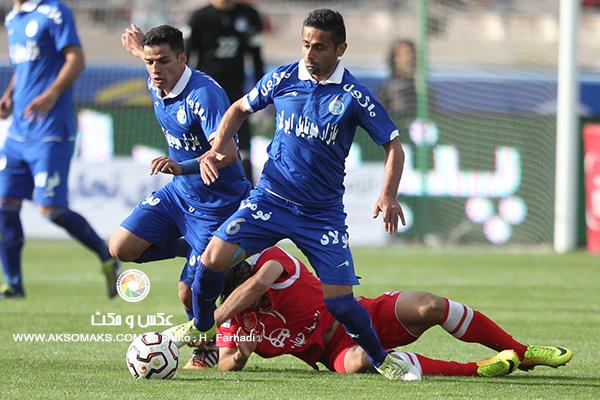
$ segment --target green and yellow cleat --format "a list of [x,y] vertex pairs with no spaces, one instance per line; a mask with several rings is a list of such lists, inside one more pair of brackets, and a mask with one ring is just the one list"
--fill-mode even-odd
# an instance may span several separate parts
[[120,264],[118,260],[112,258],[103,262],[102,265],[101,270],[104,275],[106,279],[108,297],[111,299],[118,295],[116,284],[120,271]]
[[20,291],[5,283],[4,283],[0,285],[0,300],[16,299],[20,299],[24,298],[24,293],[22,290]]
[[482,360],[476,363],[478,367],[477,371],[477,375],[483,377],[495,377],[507,375],[513,372],[519,365],[519,359],[516,353],[512,350],[504,350],[493,357]]
[[388,354],[381,365],[375,368],[380,374],[391,380],[397,380],[410,381],[421,380],[422,376],[421,372],[416,367],[410,363],[401,359],[393,354]]
[[546,366],[556,368],[563,366],[569,362],[573,356],[573,352],[570,350],[563,347],[547,346],[529,346],[520,364],[519,369],[526,371],[532,370],[537,366]]
[[194,323],[194,319],[189,321],[172,327],[162,332],[162,334],[169,336],[179,349],[186,344],[197,341],[203,342],[204,341],[208,341],[216,336],[217,330],[216,322],[212,326],[208,331],[202,332],[195,327]]

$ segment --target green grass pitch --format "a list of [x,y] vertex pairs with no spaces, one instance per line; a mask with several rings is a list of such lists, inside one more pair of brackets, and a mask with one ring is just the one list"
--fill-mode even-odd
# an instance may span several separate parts
[[[254,355],[243,373],[221,373],[215,370],[195,372],[179,371],[172,381],[135,381],[126,369],[124,359],[128,343],[87,343],[75,342],[15,343],[14,333],[140,333],[153,329],[91,326],[91,317],[95,312],[142,315],[160,312],[175,315],[172,322],[183,322],[185,318],[177,299],[176,286],[183,259],[145,265],[141,268],[149,275],[152,287],[149,296],[140,303],[127,303],[118,298],[108,302],[98,263],[90,253],[74,243],[65,241],[28,241],[24,255],[25,282],[28,293],[26,300],[0,301],[0,398],[5,399],[235,399],[379,399],[600,399],[600,257],[579,252],[565,255],[472,250],[436,250],[395,247],[382,249],[353,248],[358,274],[364,278],[356,294],[371,295],[398,289],[424,290],[449,297],[483,311],[519,340],[533,344],[561,345],[572,349],[576,355],[570,364],[560,369],[540,368],[528,373],[518,371],[504,378],[429,377],[419,382],[390,382],[377,375],[341,375],[323,371],[317,372],[290,356],[266,360]],[[427,332],[418,342],[406,348],[432,357],[462,361],[476,360],[491,355],[493,351],[476,344],[461,343],[437,327]],[[184,347],[181,361],[185,362],[192,351]],[[128,268],[140,268],[132,263]]]

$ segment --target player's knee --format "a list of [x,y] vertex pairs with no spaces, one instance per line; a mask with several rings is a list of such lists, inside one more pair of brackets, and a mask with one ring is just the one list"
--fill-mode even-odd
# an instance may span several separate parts
[[120,238],[113,235],[109,241],[109,251],[112,256],[120,261],[125,262],[132,262],[136,260],[139,256],[138,252],[133,249],[127,245],[125,241]]
[[420,316],[423,320],[432,322],[433,323],[439,323],[444,317],[447,305],[445,299],[439,296],[434,295],[430,293],[424,292],[420,293],[418,301],[419,306],[418,309]]
[[205,252],[202,256],[201,261],[208,269],[219,272],[224,271],[228,269],[228,265],[227,265],[219,254],[210,253],[208,254]]
[[186,309],[191,310],[192,308],[192,295],[191,288],[186,285],[185,283],[181,282],[179,282],[178,287],[178,296],[181,302],[184,306]]
[[227,270],[231,266],[232,262],[232,257],[225,253],[227,252],[218,251],[213,247],[209,246],[204,252],[201,257],[201,261],[204,266],[211,270],[218,272],[223,272]]

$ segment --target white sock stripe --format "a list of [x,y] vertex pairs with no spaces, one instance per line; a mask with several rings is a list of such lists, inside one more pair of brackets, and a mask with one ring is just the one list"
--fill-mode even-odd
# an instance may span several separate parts
[[462,319],[465,312],[465,306],[452,300],[448,299],[448,315],[446,321],[442,324],[442,328],[451,333],[455,330]]
[[422,373],[422,369],[419,361],[415,353],[409,352],[400,352],[394,351],[393,354],[404,361],[411,364],[416,368],[418,369],[420,373]]
[[460,338],[464,335],[470,324],[473,318],[473,313],[474,315],[472,308],[466,306],[467,314],[459,330],[452,335],[456,337],[456,338]]
[[410,358],[412,363],[419,371],[422,375],[422,369],[419,361],[418,358],[415,353],[411,352],[407,354]]
[[398,357],[404,361],[412,363],[410,358],[408,354],[404,352],[400,352],[394,351],[393,354]]

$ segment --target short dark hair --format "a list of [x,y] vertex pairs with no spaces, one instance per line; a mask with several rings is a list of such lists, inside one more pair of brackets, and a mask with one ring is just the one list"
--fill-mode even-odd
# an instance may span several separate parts
[[317,9],[310,12],[303,22],[303,27],[311,27],[326,31],[331,33],[333,41],[336,46],[346,41],[346,31],[344,21],[342,16],[339,12],[329,9]]
[[230,294],[239,286],[249,278],[253,275],[253,269],[251,265],[245,261],[243,261],[229,269],[225,275],[224,288],[220,297],[221,303],[225,301]]
[[145,38],[143,42],[143,46],[157,46],[163,44],[168,44],[171,49],[177,54],[183,53],[184,49],[183,33],[178,29],[168,25],[160,25],[162,26],[155,27],[151,29],[145,34]]

